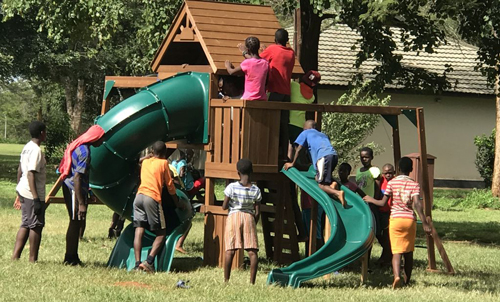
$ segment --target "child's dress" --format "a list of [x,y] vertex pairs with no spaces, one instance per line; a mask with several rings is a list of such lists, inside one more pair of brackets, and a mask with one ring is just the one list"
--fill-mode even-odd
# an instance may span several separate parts
[[244,93],[241,99],[248,100],[267,100],[266,89],[266,83],[269,66],[269,62],[264,59],[249,58],[251,59],[245,59],[240,65],[242,70],[245,74],[245,86]]

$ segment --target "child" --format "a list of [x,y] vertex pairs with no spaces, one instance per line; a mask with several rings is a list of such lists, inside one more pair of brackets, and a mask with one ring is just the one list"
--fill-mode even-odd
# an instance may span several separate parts
[[258,38],[254,37],[248,37],[245,41],[246,52],[242,53],[245,55],[249,55],[249,58],[245,59],[236,69],[229,60],[224,61],[227,70],[230,75],[240,71],[243,71],[245,75],[245,84],[243,96],[240,98],[246,100],[267,100],[266,87],[266,83],[269,66],[269,62],[261,58],[258,53],[260,46],[260,42]]
[[339,167],[339,168],[338,172],[341,184],[345,186],[362,197],[366,195],[355,183],[351,182],[348,178],[352,170],[352,166],[347,163],[342,163]]
[[[389,228],[390,208],[392,200],[391,196],[385,206],[379,207],[379,220],[381,232],[381,236],[383,240],[382,249],[383,247],[382,253],[378,261],[381,266],[391,265],[392,254],[390,248]],[[393,164],[387,163],[382,167],[381,190],[382,196],[384,195],[387,187],[388,182],[393,179],[395,174],[395,170]]]
[[394,278],[393,285],[393,289],[397,288],[401,286],[400,274],[401,256],[403,255],[405,259],[404,264],[404,285],[408,284],[411,278],[413,263],[413,255],[416,232],[416,219],[414,209],[418,214],[422,222],[423,229],[427,234],[431,234],[431,228],[427,222],[419,196],[420,191],[419,184],[410,178],[409,174],[413,169],[412,159],[404,156],[399,162],[399,167],[400,175],[389,181],[382,200],[377,200],[367,195],[363,200],[383,207],[388,201],[391,196],[392,198],[391,211],[389,227],[390,241],[391,249],[393,254],[392,263]]
[[[134,251],[136,263],[135,269],[145,271],[152,274],[155,270],[154,263],[154,259],[161,249],[166,236],[166,226],[161,201],[162,186],[166,185],[175,205],[179,208],[185,208],[180,204],[176,194],[176,190],[171,177],[168,160],[166,160],[167,152],[166,145],[161,141],[157,141],[152,146],[153,152],[153,156],[142,161],[141,174],[141,183],[138,189],[134,204],[133,223],[136,228],[134,242]],[[142,239],[146,228],[157,234],[149,254],[144,262],[141,262]]]
[[45,158],[39,145],[45,141],[47,135],[46,130],[46,126],[42,122],[36,121],[29,124],[29,131],[32,138],[24,147],[21,154],[17,177],[18,183],[16,189],[20,204],[22,215],[22,220],[21,225],[17,234],[12,260],[16,260],[20,258],[24,247],[28,239],[30,244],[29,259],[30,262],[37,262],[39,250],[42,235],[42,231],[45,223],[45,203],[46,163]]
[[250,177],[253,172],[252,163],[249,159],[242,159],[237,162],[237,169],[240,180],[229,184],[224,191],[225,197],[222,207],[224,210],[229,209],[229,213],[227,218],[225,232],[225,253],[224,274],[225,282],[229,282],[232,263],[236,250],[244,248],[247,251],[250,259],[251,272],[250,281],[254,285],[258,266],[258,245],[256,225],[259,219],[260,211],[259,204],[262,199],[260,189],[251,183]]
[[294,158],[291,163],[285,163],[284,169],[287,170],[295,165],[299,156],[299,154],[303,147],[308,148],[310,154],[316,171],[316,180],[320,188],[328,194],[334,195],[334,197],[339,199],[343,206],[345,206],[344,192],[331,187],[329,186],[333,183],[332,174],[337,164],[338,160],[337,152],[332,146],[328,137],[324,134],[315,129],[317,123],[313,120],[309,120],[304,123],[303,132],[298,137],[295,142],[296,146]]

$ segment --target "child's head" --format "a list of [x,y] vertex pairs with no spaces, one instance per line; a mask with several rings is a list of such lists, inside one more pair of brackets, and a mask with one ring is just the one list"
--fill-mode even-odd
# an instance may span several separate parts
[[258,55],[260,47],[260,42],[258,38],[256,37],[251,36],[245,39],[245,45],[250,55]]
[[289,39],[288,37],[288,33],[285,29],[281,28],[282,29],[278,29],[275,33],[275,42],[280,45],[285,46]]
[[166,158],[167,149],[165,143],[161,141],[156,141],[152,146],[152,151],[154,156],[158,158]]
[[367,147],[363,147],[360,151],[360,160],[363,166],[368,168],[371,167],[371,163],[374,157],[373,155],[373,151],[371,148]]
[[248,176],[252,174],[250,173],[253,173],[253,168],[252,163],[250,160],[246,159],[240,159],[237,163],[237,169],[238,173],[240,176],[244,175]]
[[407,175],[413,171],[413,163],[411,159],[407,157],[402,157],[399,161],[399,169],[402,174]]
[[29,124],[29,131],[32,138],[41,139],[39,140],[44,141],[46,138],[46,125],[43,123],[39,121],[34,121]]
[[382,169],[382,174],[384,178],[388,181],[390,181],[393,177],[394,179],[395,170],[393,165],[389,163],[388,163],[384,165]]
[[348,181],[348,178],[352,170],[352,168],[350,164],[346,163],[342,163],[339,167],[338,172],[340,180],[344,183]]
[[310,70],[301,77],[301,82],[305,83],[307,85],[312,88],[316,86],[320,81],[321,80],[321,76],[319,72],[314,70]]
[[238,97],[242,95],[243,94],[244,86],[244,78],[241,78],[233,76],[221,76],[218,83],[219,87],[219,92],[220,92],[224,95],[230,97]]
[[315,129],[316,127],[316,122],[313,120],[307,120],[304,124],[303,129],[306,130],[311,129]]

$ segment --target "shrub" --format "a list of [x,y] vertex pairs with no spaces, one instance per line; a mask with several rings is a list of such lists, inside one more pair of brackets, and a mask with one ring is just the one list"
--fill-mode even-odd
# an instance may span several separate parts
[[496,132],[494,128],[490,136],[483,135],[474,137],[474,143],[477,148],[475,163],[479,173],[484,180],[486,187],[491,187],[493,174],[495,153],[495,142]]

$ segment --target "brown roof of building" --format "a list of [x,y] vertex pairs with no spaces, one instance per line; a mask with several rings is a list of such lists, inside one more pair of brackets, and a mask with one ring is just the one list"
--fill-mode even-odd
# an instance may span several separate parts
[[[486,78],[479,71],[475,71],[477,52],[477,48],[463,43],[458,43],[454,41],[449,41],[447,45],[443,45],[437,48],[432,55],[423,51],[418,54],[415,52],[408,52],[398,51],[404,56],[402,61],[403,65],[410,67],[422,68],[430,72],[441,74],[444,72],[445,68],[444,64],[451,64],[453,71],[447,74],[448,80],[452,86],[447,92],[452,92],[478,94],[494,94],[494,89],[488,86]],[[323,31],[320,36],[319,51],[319,70],[321,74],[321,84],[325,85],[339,85],[344,86],[348,84],[354,74],[360,71],[353,67],[356,58],[357,50],[351,48],[358,43],[359,35],[353,30],[346,25],[338,24]],[[374,60],[370,60],[363,63],[360,69],[369,79],[369,74],[378,63]],[[388,88],[404,88],[393,85]],[[393,31],[397,32],[397,28]],[[400,43],[398,46],[402,48]]]
[[[186,16],[190,21],[197,40],[201,44],[214,73],[227,73],[224,63],[228,59],[236,66],[244,60],[237,47],[238,43],[243,43],[248,36],[256,36],[264,44],[269,45],[274,43],[274,33],[281,27],[271,7],[267,6],[201,1],[192,1],[185,1],[173,22],[166,36],[156,54],[151,66],[153,71],[157,72],[163,56],[170,43],[174,41],[174,36],[178,35],[182,19]],[[297,58],[293,72],[295,76],[304,73]]]

